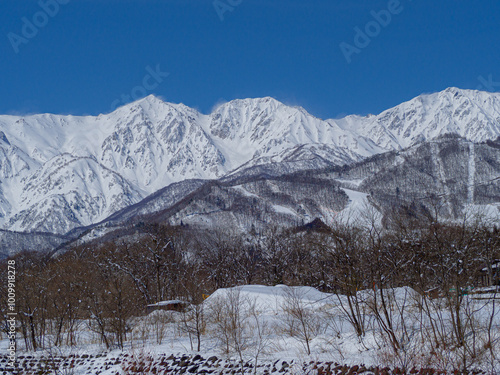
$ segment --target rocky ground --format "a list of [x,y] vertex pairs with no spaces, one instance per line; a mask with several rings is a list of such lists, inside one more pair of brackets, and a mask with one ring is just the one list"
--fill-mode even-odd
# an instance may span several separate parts
[[[191,374],[272,374],[347,375],[363,374],[368,375],[396,375],[403,374],[430,375],[447,374],[433,369],[412,369],[406,372],[398,368],[354,366],[349,366],[331,362],[321,362],[297,363],[278,360],[271,362],[258,362],[256,369],[253,361],[245,362],[224,359],[214,356],[207,358],[197,355],[159,355],[154,357],[147,355],[132,356],[128,354],[122,354],[116,355],[106,354],[87,355],[56,356],[44,355],[35,357],[31,355],[19,356],[15,368],[6,368],[8,361],[7,355],[0,356],[0,367],[2,375],[31,375],[60,374],[117,375],[148,374],[162,375]],[[469,374],[484,374],[486,373],[477,371]],[[458,371],[453,374],[466,374]]]

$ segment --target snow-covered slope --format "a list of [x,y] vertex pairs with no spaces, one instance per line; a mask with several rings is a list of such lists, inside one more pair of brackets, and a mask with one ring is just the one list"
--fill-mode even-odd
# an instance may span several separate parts
[[102,220],[118,210],[137,202],[168,184],[190,178],[216,178],[255,159],[259,164],[287,158],[298,146],[316,144],[318,150],[328,149],[331,160],[346,163],[382,150],[373,145],[358,152],[336,146],[342,134],[353,140],[354,136],[308,114],[302,109],[288,107],[271,98],[238,100],[225,104],[209,115],[204,115],[181,104],[168,104],[152,95],[106,115],[81,117],[44,114],[24,117],[0,116],[0,227],[11,230],[64,233],[78,226],[88,225]]
[[232,171],[263,164],[285,162],[293,168],[309,168],[317,164],[347,164],[384,151],[402,148],[445,133],[456,133],[476,142],[500,136],[500,94],[461,90],[452,88],[439,93],[421,96],[376,116],[351,116],[337,120],[321,120],[309,114],[302,108],[287,106],[271,98],[235,100],[222,105],[207,116],[181,104],[170,104],[151,96],[120,108],[110,114],[80,117],[45,114],[30,116],[0,116],[0,228],[19,231],[39,231],[61,233],[102,220],[118,210],[138,202],[150,194],[172,183],[190,178],[218,178]]
[[220,106],[210,116],[209,130],[215,141],[224,147],[228,159],[237,163],[230,165],[233,169],[250,160],[281,155],[280,160],[297,145],[312,144],[323,144],[330,145],[353,158],[372,155],[376,153],[384,151],[373,142],[362,136],[357,135],[348,129],[344,130],[333,121],[325,121],[312,116],[301,107],[289,107],[270,97],[258,99],[235,100]]
[[384,149],[398,149],[405,148],[422,141],[429,140],[448,133],[455,133],[475,143],[497,138],[500,134],[500,93],[492,93],[473,90],[463,90],[456,88],[449,88],[441,92],[423,95],[385,111],[377,116],[370,116],[362,118],[355,116],[350,116],[336,122],[343,128],[348,128],[360,135],[367,137]]

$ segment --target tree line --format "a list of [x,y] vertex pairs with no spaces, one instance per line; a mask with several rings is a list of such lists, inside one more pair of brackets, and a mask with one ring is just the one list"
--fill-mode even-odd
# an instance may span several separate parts
[[[303,228],[287,229],[272,227],[261,233],[240,233],[222,228],[210,230],[152,224],[144,225],[135,234],[108,242],[80,245],[54,257],[40,252],[24,252],[13,257],[16,263],[16,304],[20,335],[27,349],[35,350],[51,346],[76,345],[83,324],[98,336],[106,348],[123,347],[131,333],[131,318],[145,314],[146,306],[163,300],[183,299],[199,307],[205,297],[218,289],[249,284],[278,285],[305,285],[339,295],[338,301],[347,320],[361,341],[367,332],[367,310],[380,329],[382,339],[399,357],[407,351],[410,335],[405,324],[404,306],[399,310],[393,306],[394,300],[386,291],[392,288],[410,287],[425,298],[419,301],[422,320],[426,322],[426,338],[435,350],[452,347],[463,348],[463,361],[467,364],[480,348],[469,344],[468,336],[478,334],[466,295],[482,286],[498,283],[498,269],[494,266],[500,258],[500,230],[476,218],[450,223],[417,220],[394,214],[383,226],[367,216],[363,222],[340,222],[331,227],[323,226],[316,230]],[[489,316],[489,341],[480,349],[489,351],[492,357],[500,339],[493,334],[494,306]],[[203,329],[198,316],[185,325],[186,331],[196,336],[198,350]],[[451,320],[451,333],[446,329],[437,310],[444,311]],[[4,282],[0,288],[2,300],[6,300],[7,291]],[[438,308],[432,305],[435,298],[447,302]],[[2,279],[7,280],[6,267],[1,265]],[[6,306],[2,303],[2,314],[6,317]],[[9,329],[4,321],[4,330]]]

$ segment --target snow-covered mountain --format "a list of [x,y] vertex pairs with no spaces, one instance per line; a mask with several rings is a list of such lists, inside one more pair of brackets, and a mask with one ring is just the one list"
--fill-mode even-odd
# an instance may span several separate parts
[[376,116],[370,116],[362,118],[355,116],[350,116],[336,122],[343,128],[348,128],[356,133],[368,138],[384,149],[400,149],[449,133],[457,134],[473,142],[480,142],[490,139],[496,139],[500,134],[500,93],[483,92],[474,90],[463,90],[456,88],[449,88],[441,92],[419,96],[409,101],[387,110]]
[[318,219],[330,226],[342,221],[363,225],[372,223],[372,219],[388,224],[393,214],[413,220],[461,220],[465,215],[480,214],[491,223],[498,223],[500,216],[500,140],[474,143],[456,135],[445,135],[401,150],[386,152],[346,166],[329,166],[286,173],[286,162],[250,167],[216,180],[187,180],[169,185],[136,204],[119,211],[104,221],[90,227],[74,229],[71,234],[71,239],[79,239],[74,244],[96,240],[100,242],[134,234],[138,229],[151,224],[187,225],[196,228],[228,228],[245,233],[265,230],[274,225],[291,228],[298,227]]
[[120,209],[131,205],[169,184],[191,178],[211,179],[221,177],[232,171],[263,164],[284,162],[308,168],[317,163],[348,164],[381,152],[405,147],[447,133],[455,133],[475,142],[497,138],[500,134],[500,94],[455,89],[451,88],[439,93],[421,96],[375,116],[351,116],[335,120],[321,120],[309,114],[302,108],[287,106],[272,98],[235,100],[222,105],[206,116],[182,104],[171,104],[151,96],[120,108],[110,114],[80,117],[45,114],[29,116],[0,116],[0,229],[64,233],[76,227],[88,225],[104,219]]

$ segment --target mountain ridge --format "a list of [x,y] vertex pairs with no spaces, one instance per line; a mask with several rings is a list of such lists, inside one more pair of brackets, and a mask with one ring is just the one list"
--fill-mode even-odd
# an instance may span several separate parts
[[500,94],[450,88],[438,93],[422,95],[376,115],[362,116],[353,115],[340,119],[321,120],[300,107],[290,107],[273,98],[237,99],[220,105],[209,114],[203,114],[183,104],[167,103],[152,95],[119,108],[111,113],[92,116],[41,114],[26,116],[0,115],[0,228],[18,231],[36,231],[63,234],[74,228],[95,223],[169,185],[187,179],[216,179],[249,167],[274,163],[288,163],[290,171],[317,165],[350,164],[382,152],[401,149],[446,133],[455,133],[477,143],[500,137]]

